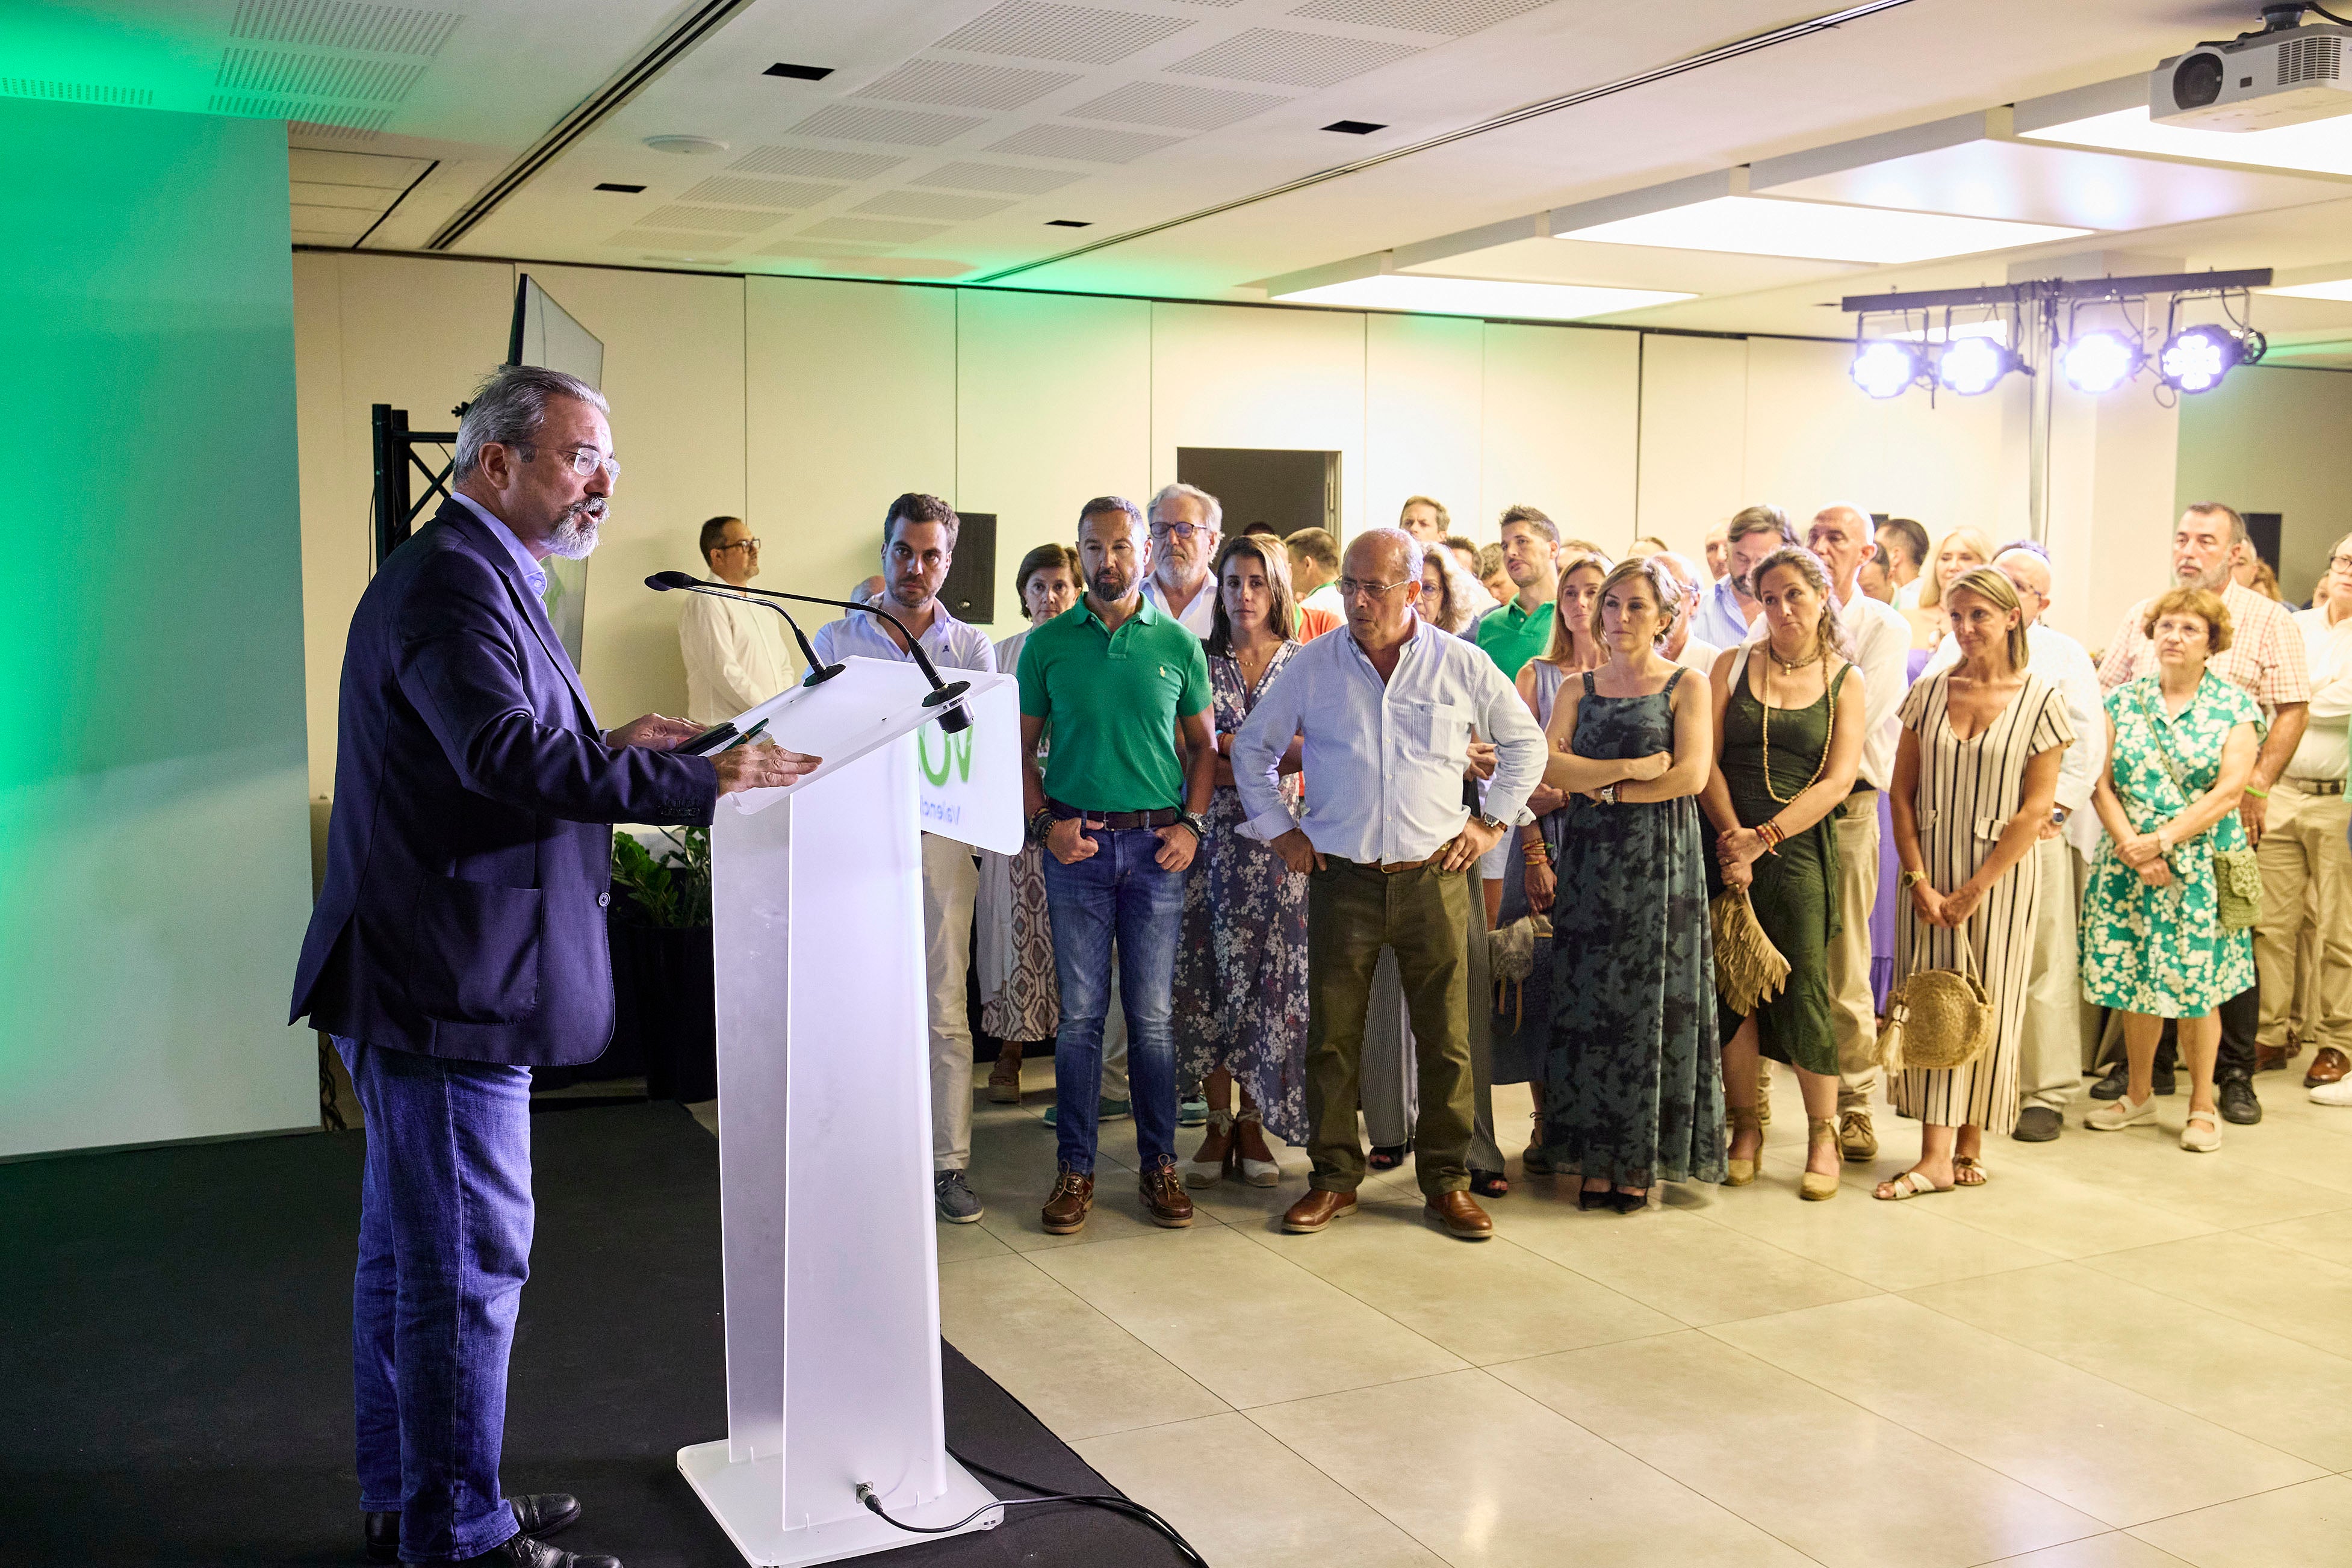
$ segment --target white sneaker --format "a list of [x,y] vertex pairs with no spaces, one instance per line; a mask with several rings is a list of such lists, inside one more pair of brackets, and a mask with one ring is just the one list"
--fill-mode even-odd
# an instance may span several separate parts
[[2085,1115],[2083,1124],[2091,1130],[2114,1131],[2142,1124],[2153,1124],[2157,1119],[2156,1096],[2152,1092],[2148,1098],[2136,1104],[2124,1097],[2100,1103]]
[[2352,1105],[2352,1076],[2334,1082],[2319,1085],[2308,1091],[2309,1099],[2314,1103],[2339,1106]]
[[2221,1143],[2221,1132],[2218,1112],[2195,1113],[2191,1112],[2180,1136],[2180,1147],[2190,1152],[2208,1153],[2218,1150]]

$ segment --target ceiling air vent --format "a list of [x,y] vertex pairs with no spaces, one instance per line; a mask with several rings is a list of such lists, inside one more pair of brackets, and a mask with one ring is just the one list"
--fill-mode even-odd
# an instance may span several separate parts
[[961,162],[947,164],[928,172],[908,177],[911,183],[931,186],[1038,195],[1065,186],[1088,176],[1072,172]]
[[980,118],[879,109],[854,104],[833,104],[790,128],[793,133],[811,137],[924,146],[936,146],[987,123]]
[[1261,114],[1289,100],[1282,97],[1242,91],[1139,81],[1117,89],[1065,112],[1071,118],[1180,128],[1199,131],[1213,130]]
[[1013,205],[1013,202],[985,197],[909,191],[886,193],[856,205],[852,212],[885,216],[966,221],[989,215]]
[[907,162],[906,158],[886,154],[769,146],[758,148],[728,166],[731,169],[750,173],[805,176],[822,179],[857,180],[871,178]]
[[290,100],[258,96],[215,93],[208,99],[208,113],[232,116],[288,120],[290,132],[331,136],[347,140],[363,139],[382,131],[389,123],[393,111],[390,108],[369,108],[361,106]]
[[1312,0],[1287,12],[1294,16],[1456,37],[1470,35],[1543,6],[1551,0]]
[[1195,25],[1192,18],[1133,14],[1024,0],[1007,0],[940,40],[933,47],[956,51],[1086,64],[1109,64]]
[[841,193],[845,185],[760,180],[730,176],[716,176],[705,179],[682,193],[682,200],[693,202],[714,202],[736,205],[793,210],[813,206]]
[[1325,131],[1360,136],[1370,134],[1387,128],[1384,123],[1371,122],[1350,120],[1341,120],[1321,127]]
[[747,235],[772,226],[780,219],[773,214],[677,204],[669,204],[646,214],[638,222],[646,225],[680,230],[706,231],[731,235]]
[[1421,52],[1418,46],[1255,27],[1165,68],[1174,73],[1312,88],[1328,87]]
[[782,62],[777,62],[765,68],[762,75],[782,78],[813,81],[824,79],[833,74],[833,68]]
[[599,183],[593,188],[596,192],[622,193],[642,193],[647,187],[642,184],[617,183]]
[[376,4],[356,4],[340,0],[239,0],[229,33],[236,37],[310,47],[421,56],[436,55],[462,19],[457,14]]
[[1184,137],[1150,135],[1084,127],[1047,124],[1029,127],[991,145],[991,150],[1008,153],[1105,163],[1125,163],[1182,141]]
[[294,54],[233,47],[225,49],[215,85],[226,90],[284,94],[394,103],[403,100],[427,67],[422,62],[409,63],[364,59],[341,56]]
[[916,60],[900,67],[859,91],[857,96],[940,107],[1003,110],[1018,109],[1082,78],[1073,74],[937,60]]
[[0,77],[0,96],[121,107],[145,108],[153,106],[152,89],[15,77]]

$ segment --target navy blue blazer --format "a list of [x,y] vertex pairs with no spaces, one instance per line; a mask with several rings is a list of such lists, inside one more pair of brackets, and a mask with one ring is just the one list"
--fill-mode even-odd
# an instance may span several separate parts
[[711,760],[604,744],[578,675],[508,548],[478,516],[455,501],[385,560],[360,601],[349,632],[339,699],[339,749],[324,883],[300,955],[290,1014],[331,1033],[436,1057],[508,1064],[578,1064],[601,1055],[614,1030],[614,1003],[605,925],[613,821],[707,825],[718,798]]

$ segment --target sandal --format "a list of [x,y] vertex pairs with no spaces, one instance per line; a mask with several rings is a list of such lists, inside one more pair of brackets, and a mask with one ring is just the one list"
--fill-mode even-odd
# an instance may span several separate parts
[[1989,1172],[1976,1156],[1956,1156],[1954,1160],[1955,1176],[1954,1182],[1955,1186],[1969,1187],[1985,1186],[1989,1178]]
[[1385,1171],[1400,1167],[1410,1149],[1410,1145],[1371,1145],[1367,1161],[1370,1169]]
[[1950,1186],[1938,1186],[1915,1168],[1905,1172],[1889,1181],[1881,1184],[1873,1195],[1881,1201],[1904,1201],[1917,1197],[1952,1191]]
[[[1763,1124],[1757,1106],[1727,1106],[1727,1111],[1729,1133],[1734,1135],[1743,1132],[1761,1132]],[[1727,1158],[1726,1174],[1722,1185],[1732,1186],[1742,1186],[1752,1184],[1758,1176],[1758,1159]]]
[[[1809,1201],[1826,1201],[1836,1197],[1841,1183],[1837,1175],[1821,1175],[1808,1168],[1801,1176],[1801,1198]],[[1830,1118],[1812,1118],[1809,1116],[1808,1146],[1809,1164],[1813,1150],[1827,1145],[1833,1152],[1839,1152],[1839,1127],[1837,1122]]]
[[1648,1207],[1649,1190],[1629,1191],[1620,1188],[1606,1194],[1611,1206],[1621,1215],[1636,1213]]
[[1205,1187],[1218,1185],[1234,1167],[1237,1154],[1237,1140],[1234,1134],[1234,1119],[1230,1111],[1217,1110],[1211,1113],[1206,1134],[1200,1149],[1185,1166],[1182,1175],[1184,1186],[1195,1187]]
[[1502,1172],[1486,1171],[1472,1167],[1469,1172],[1469,1188],[1477,1197],[1488,1198],[1501,1198],[1508,1196],[1510,1190],[1507,1176]]
[[1017,1047],[1008,1047],[999,1057],[992,1069],[988,1081],[989,1100],[995,1103],[1018,1104],[1022,1099],[1021,1068],[1022,1059]]
[[1261,1188],[1276,1186],[1280,1182],[1280,1168],[1276,1161],[1254,1158],[1244,1153],[1241,1128],[1255,1128],[1258,1145],[1264,1148],[1264,1135],[1260,1114],[1255,1109],[1244,1108],[1236,1119],[1236,1134],[1231,1148],[1229,1171],[1237,1173],[1247,1185]]
[[1580,1187],[1578,1194],[1578,1207],[1580,1210],[1590,1210],[1610,1207],[1614,1195],[1610,1187],[1604,1186],[1601,1187]]
[[1542,1116],[1539,1112],[1533,1114],[1530,1140],[1523,1153],[1523,1166],[1528,1175],[1557,1175],[1557,1167],[1544,1146]]

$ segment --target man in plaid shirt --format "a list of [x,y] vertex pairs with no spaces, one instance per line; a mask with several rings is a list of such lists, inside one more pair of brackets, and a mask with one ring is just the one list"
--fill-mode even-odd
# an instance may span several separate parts
[[[2231,570],[2242,546],[2250,549],[2245,522],[2234,509],[2215,501],[2190,505],[2180,519],[2172,549],[2176,585],[2200,587],[2220,595],[2231,622],[2231,646],[2212,660],[2209,668],[2243,689],[2263,710],[2270,723],[2239,810],[2250,844],[2258,846],[2263,835],[2268,791],[2294,756],[2305,727],[2311,691],[2305,639],[2286,608],[2235,583]],[[2221,1113],[2232,1124],[2256,1124],[2263,1114],[2252,1086],[2260,1010],[2258,985],[2219,1007],[2222,1035],[2216,1077]],[[2109,643],[2099,670],[2102,687],[2109,692],[2158,668],[2154,644],[2141,629],[2150,600],[2133,606]],[[2095,1089],[2094,1096],[2106,1100],[2122,1092],[2122,1079],[2114,1075]],[[2157,1071],[2169,1081],[2173,1046],[2168,1040]],[[2293,984],[2289,976],[2274,977],[2274,983]]]

